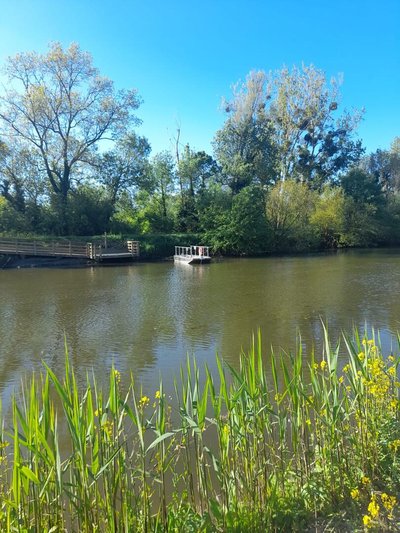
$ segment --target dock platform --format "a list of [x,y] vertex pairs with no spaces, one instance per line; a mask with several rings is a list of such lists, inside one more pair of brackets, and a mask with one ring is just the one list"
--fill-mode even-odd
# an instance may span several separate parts
[[109,247],[91,242],[67,241],[51,241],[20,239],[3,239],[0,239],[0,255],[38,256],[47,257],[68,257],[85,258],[97,262],[119,260],[128,260],[139,257],[139,245],[138,241],[127,240],[124,247]]

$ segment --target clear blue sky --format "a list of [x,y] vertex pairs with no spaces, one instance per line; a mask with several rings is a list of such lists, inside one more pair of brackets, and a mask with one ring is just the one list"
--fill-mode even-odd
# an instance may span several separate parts
[[369,151],[388,147],[395,136],[400,136],[400,0],[185,0],[113,0],[0,0],[0,65],[4,64],[6,57],[24,51],[45,52],[50,41],[59,41],[66,46],[74,41],[93,55],[95,64],[103,74],[114,80],[118,88],[136,88],[144,101],[137,114],[144,121],[138,132],[148,137],[154,152],[170,148],[178,123],[181,128],[181,139],[195,148],[211,152],[211,142],[216,130],[223,124],[224,116],[219,107],[222,96],[229,97],[231,84],[242,78],[252,69],[274,70],[286,65],[313,64],[326,72],[328,78],[343,72],[342,104],[348,108],[365,108],[366,112],[358,133]]

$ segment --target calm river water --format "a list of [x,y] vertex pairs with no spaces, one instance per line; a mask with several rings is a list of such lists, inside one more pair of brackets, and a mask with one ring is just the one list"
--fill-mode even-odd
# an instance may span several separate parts
[[261,328],[264,345],[292,349],[296,343],[296,331],[300,329],[306,353],[310,352],[313,341],[319,348],[322,334],[321,318],[327,321],[331,335],[337,339],[342,329],[350,330],[354,324],[363,327],[366,322],[380,330],[386,345],[390,345],[392,334],[400,329],[400,249],[371,251],[349,251],[325,255],[273,258],[221,260],[206,266],[195,267],[170,263],[134,264],[129,266],[77,269],[40,269],[0,271],[0,389],[6,404],[10,392],[27,371],[40,369],[42,360],[61,373],[64,363],[64,337],[67,343],[73,363],[83,381],[87,370],[93,369],[99,380],[105,379],[109,369],[113,363],[126,377],[131,371],[146,393],[157,390],[159,377],[170,387],[188,353],[195,355],[199,363],[208,362],[213,369],[216,352],[235,365],[241,348],[248,349],[253,331]]

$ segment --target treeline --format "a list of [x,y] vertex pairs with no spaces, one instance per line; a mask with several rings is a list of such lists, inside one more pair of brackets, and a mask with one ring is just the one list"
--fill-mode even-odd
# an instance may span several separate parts
[[339,83],[334,80],[328,83],[323,72],[312,66],[286,68],[274,73],[250,72],[245,81],[234,86],[231,99],[223,103],[226,120],[213,139],[213,155],[181,143],[178,130],[174,150],[152,155],[149,141],[134,130],[140,123],[135,113],[142,101],[135,90],[117,92],[112,81],[99,75],[90,55],[74,44],[66,49],[55,43],[46,54],[24,53],[9,59],[5,67],[8,83],[0,94],[0,232],[9,234],[22,233],[61,235],[95,235],[105,232],[130,235],[166,234],[175,232],[197,234],[218,253],[245,254],[322,249],[343,246],[366,246],[398,243],[400,212],[400,138],[395,138],[389,150],[379,150],[367,155],[356,133],[363,112],[340,110]]

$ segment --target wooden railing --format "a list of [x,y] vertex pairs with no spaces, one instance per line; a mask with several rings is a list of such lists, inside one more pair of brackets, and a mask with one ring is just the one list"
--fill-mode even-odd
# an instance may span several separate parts
[[[113,253],[113,252],[103,248],[100,244],[69,241],[44,241],[16,239],[0,239],[0,254],[9,255],[48,256],[79,257],[86,257],[93,260],[98,260],[104,257],[120,257],[124,255],[123,251]],[[139,243],[136,241],[126,241],[126,256],[139,257]]]
[[5,254],[11,254],[35,256],[60,256],[83,257],[87,257],[86,243],[82,243],[70,241],[48,241],[50,242],[33,240],[11,239],[0,239],[0,253]]
[[129,252],[131,252],[132,256],[139,256],[139,242],[137,241],[128,240],[127,243],[127,247]]

